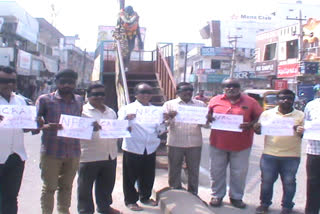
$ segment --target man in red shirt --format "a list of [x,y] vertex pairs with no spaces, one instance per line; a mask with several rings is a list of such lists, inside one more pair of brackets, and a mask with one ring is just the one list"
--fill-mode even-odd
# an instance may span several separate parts
[[234,79],[228,79],[222,82],[222,85],[224,89],[224,94],[213,97],[209,103],[209,109],[208,120],[214,122],[214,118],[211,113],[242,115],[243,117],[243,122],[240,126],[243,132],[225,131],[212,129],[210,137],[210,167],[211,181],[212,197],[210,203],[211,206],[218,207],[222,205],[222,200],[226,193],[226,174],[227,166],[230,165],[230,174],[229,195],[231,204],[238,208],[245,208],[246,204],[242,200],[244,192],[246,178],[249,162],[249,157],[253,140],[253,125],[258,119],[263,110],[262,109],[257,101],[250,97],[240,92],[240,83]]

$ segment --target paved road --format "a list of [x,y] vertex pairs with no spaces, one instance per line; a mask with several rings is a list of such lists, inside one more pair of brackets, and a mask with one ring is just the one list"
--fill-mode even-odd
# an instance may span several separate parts
[[[40,177],[39,162],[40,140],[40,135],[32,136],[29,134],[25,134],[26,147],[29,157],[26,166],[19,198],[19,214],[40,214],[40,199],[42,181]],[[223,208],[211,208],[212,212],[218,214],[254,213],[255,208],[259,203],[260,179],[259,161],[263,145],[263,138],[260,136],[255,137],[250,160],[250,167],[247,182],[246,193],[244,199],[249,206],[246,210],[241,210],[230,207],[228,197],[225,197],[225,202]],[[204,201],[208,202],[210,199],[210,184],[208,174],[209,161],[208,152],[208,142],[209,130],[204,130],[204,142],[201,165],[201,186],[199,190],[199,195]],[[296,204],[295,209],[296,213],[303,213],[303,210],[305,202],[305,183],[306,179],[305,168],[305,163],[304,144],[303,146],[303,154],[297,178],[297,193],[295,199]],[[122,182],[122,170],[121,155],[120,153],[118,159],[117,178],[116,185],[113,196],[114,200],[113,206],[121,210],[125,213],[128,214],[134,213],[125,208],[123,203]],[[272,213],[279,213],[281,206],[282,189],[279,181],[278,180],[274,188],[274,203],[271,208]],[[74,184],[71,209],[70,210],[72,214],[76,214],[76,179]],[[161,213],[159,208],[154,208],[144,207],[146,211],[138,213]],[[156,178],[156,182],[162,180],[162,185],[166,185],[166,178],[162,170],[162,174]],[[164,178],[161,180],[160,177]]]

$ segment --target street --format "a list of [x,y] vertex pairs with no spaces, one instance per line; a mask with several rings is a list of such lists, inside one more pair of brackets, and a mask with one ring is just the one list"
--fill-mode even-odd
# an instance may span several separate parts
[[[40,135],[31,136],[28,132],[25,136],[25,142],[26,148],[29,158],[26,163],[22,184],[19,196],[19,214],[41,214],[40,203],[41,188],[42,182],[40,176],[39,162],[40,146]],[[249,171],[247,179],[247,183],[244,200],[248,204],[248,208],[241,210],[234,208],[229,205],[229,200],[227,196],[224,199],[224,206],[220,208],[211,208],[212,212],[218,214],[254,213],[255,208],[259,205],[260,177],[259,161],[263,145],[263,136],[255,136],[254,144],[252,150]],[[199,195],[204,201],[208,202],[210,199],[209,165],[208,149],[209,143],[208,145],[209,130],[204,130],[204,142],[201,165],[200,182]],[[305,202],[305,188],[306,184],[305,163],[305,146],[303,143],[302,153],[302,157],[297,177],[297,192],[294,200],[296,204],[295,207],[295,213],[303,213]],[[120,152],[118,160],[116,185],[114,191],[113,198],[114,200],[113,207],[122,210],[123,213],[134,213],[125,208],[123,201],[122,184],[122,156]],[[273,203],[271,206],[271,213],[279,213],[281,206],[282,189],[280,179],[276,183],[274,189]],[[77,203],[76,198],[76,189],[77,185],[75,178],[73,189],[72,202],[70,212],[73,214],[77,213],[76,208]],[[144,211],[139,213],[161,213],[159,208],[144,207]]]

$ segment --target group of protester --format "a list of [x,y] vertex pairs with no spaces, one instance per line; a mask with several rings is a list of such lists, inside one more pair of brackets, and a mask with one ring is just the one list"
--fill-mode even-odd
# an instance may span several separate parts
[[[304,113],[293,108],[295,94],[290,90],[283,90],[278,93],[278,106],[265,112],[254,99],[241,93],[241,87],[236,79],[228,79],[223,81],[224,94],[215,96],[209,101],[206,125],[184,123],[175,121],[179,106],[207,107],[205,103],[192,97],[194,88],[190,83],[182,82],[176,85],[177,98],[163,103],[164,121],[160,124],[137,123],[135,111],[144,106],[152,106],[150,102],[154,89],[146,83],[138,83],[134,89],[136,100],[120,109],[118,115],[110,108],[104,104],[105,96],[105,87],[100,84],[93,84],[87,90],[88,103],[84,103],[81,97],[73,93],[76,86],[77,73],[67,69],[56,74],[57,91],[42,95],[36,100],[38,128],[34,130],[6,129],[0,128],[1,139],[0,162],[0,187],[1,205],[0,214],[17,214],[17,199],[22,179],[26,157],[22,133],[30,131],[35,135],[42,130],[40,167],[42,180],[41,207],[43,214],[52,214],[54,206],[54,195],[57,191],[57,209],[59,214],[68,214],[71,201],[72,184],[75,176],[78,171],[77,204],[78,214],[93,214],[95,210],[92,193],[93,184],[95,187],[96,209],[99,214],[121,213],[112,207],[112,193],[115,183],[117,156],[117,139],[100,139],[98,132],[101,128],[99,119],[128,120],[131,137],[123,139],[123,189],[125,206],[134,211],[144,210],[137,202],[151,206],[157,206],[157,202],[150,198],[155,178],[156,151],[160,143],[159,137],[167,128],[168,134],[167,142],[169,170],[168,183],[172,189],[182,189],[181,178],[181,171],[184,160],[188,174],[187,192],[198,195],[200,158],[203,141],[201,127],[207,127],[216,120],[215,114],[243,115],[243,122],[240,126],[241,132],[228,131],[212,129],[210,139],[210,164],[212,197],[209,204],[215,207],[221,207],[227,190],[226,172],[229,165],[230,170],[229,195],[231,204],[238,208],[246,208],[243,198],[254,132],[261,134],[262,120],[277,118],[290,118],[294,120],[294,136],[265,136],[265,147],[260,161],[261,179],[260,206],[256,208],[256,213],[267,213],[272,200],[272,191],[274,183],[280,174],[283,186],[282,214],[292,213],[293,199],[296,189],[296,174],[300,161],[301,140],[304,130],[304,121],[317,121],[320,117],[320,98],[308,103]],[[320,206],[320,141],[308,140],[307,153],[307,199],[305,214],[318,214]],[[61,114],[94,118],[92,140],[82,140],[57,136],[57,131],[63,128],[59,121]],[[25,99],[14,93],[17,75],[14,69],[7,67],[0,67],[0,105],[26,105]],[[0,114],[0,123],[5,118]]]

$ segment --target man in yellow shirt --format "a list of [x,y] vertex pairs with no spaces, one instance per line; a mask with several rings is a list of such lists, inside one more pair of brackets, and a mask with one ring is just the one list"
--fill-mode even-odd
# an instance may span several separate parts
[[294,132],[292,136],[279,136],[265,135],[263,153],[260,161],[261,175],[260,205],[256,210],[256,214],[261,214],[268,213],[268,207],[272,204],[273,186],[274,182],[277,180],[279,173],[281,178],[283,187],[282,209],[281,214],[290,214],[294,205],[293,201],[292,201],[296,191],[296,175],[300,162],[301,142],[301,138],[303,131],[303,127],[304,113],[293,108],[293,106],[295,95],[291,90],[285,89],[279,92],[277,96],[278,102],[278,106],[262,113],[259,119],[259,122],[255,124],[254,129],[257,134],[261,134],[261,125],[262,121],[279,119],[292,118],[294,122],[294,127],[293,125]]

